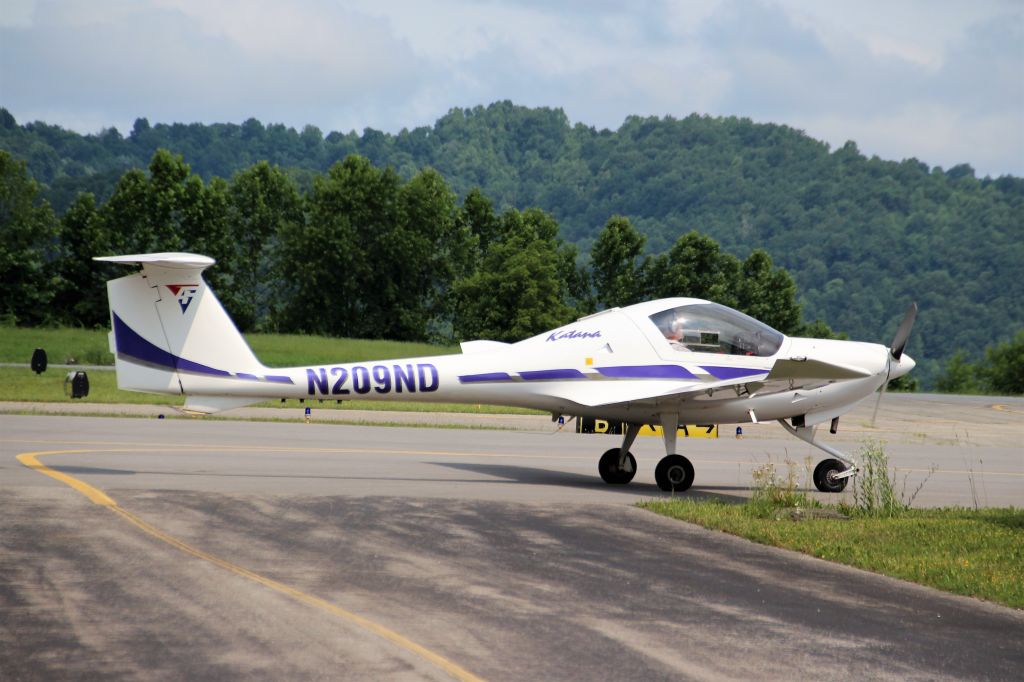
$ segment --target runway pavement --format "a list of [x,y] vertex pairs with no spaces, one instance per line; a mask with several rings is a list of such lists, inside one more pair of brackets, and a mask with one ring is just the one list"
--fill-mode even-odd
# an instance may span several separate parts
[[[493,431],[211,421],[0,415],[0,679],[538,679],[1016,679],[1024,663],[1024,613],[942,593],[673,522],[630,506],[638,499],[662,495],[652,483],[661,441],[641,438],[634,450],[641,466],[636,483],[611,489],[596,476],[596,457],[618,439],[551,432],[551,423],[537,422],[532,431]],[[891,413],[925,414],[920,437],[892,438],[886,450],[912,486],[937,463],[916,501],[922,504],[1022,504],[1024,467],[1016,413],[981,403],[956,406],[899,402]],[[740,496],[748,492],[750,467],[768,457],[801,459],[811,451],[794,439],[779,438],[764,425],[745,437],[681,443],[698,470],[694,494]],[[16,460],[25,454],[78,484],[72,487]],[[965,424],[951,409],[971,420],[966,437],[948,437],[949,421]]]

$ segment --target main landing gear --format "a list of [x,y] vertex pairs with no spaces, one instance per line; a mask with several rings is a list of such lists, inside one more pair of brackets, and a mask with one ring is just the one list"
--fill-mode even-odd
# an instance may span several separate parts
[[[690,488],[694,480],[694,470],[691,462],[682,455],[674,454],[678,424],[678,416],[674,414],[662,415],[662,425],[667,455],[658,464],[655,470],[655,479],[661,491],[682,492]],[[609,450],[602,455],[598,466],[601,477],[606,483],[619,485],[629,483],[636,474],[636,460],[629,450],[641,428],[642,424],[627,424],[622,446]]]
[[599,472],[603,480],[609,484],[628,484],[636,474],[636,459],[630,452],[625,451],[625,457],[621,456],[622,449],[614,448],[604,453],[599,462]]

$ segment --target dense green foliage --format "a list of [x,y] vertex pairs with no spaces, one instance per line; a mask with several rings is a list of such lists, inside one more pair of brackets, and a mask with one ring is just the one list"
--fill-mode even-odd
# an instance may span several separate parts
[[39,322],[52,301],[58,282],[46,266],[52,255],[53,243],[58,231],[58,223],[49,205],[38,198],[38,185],[27,174],[24,163],[13,158],[8,154],[0,152],[0,281],[4,282],[5,292],[0,301],[0,317],[9,321]]
[[[9,299],[32,303],[7,307],[5,320],[103,326],[107,319],[103,282],[117,274],[117,266],[94,263],[92,254],[190,250],[215,256],[219,266],[210,270],[210,281],[243,330],[271,329],[354,337],[436,342],[481,337],[512,342],[566,323],[608,302],[591,294],[589,268],[578,266],[576,249],[559,238],[559,226],[552,216],[538,209],[496,211],[481,192],[471,192],[461,208],[444,178],[428,167],[404,182],[393,170],[374,167],[366,158],[353,154],[312,179],[312,188],[304,197],[280,169],[262,162],[237,174],[229,183],[217,177],[205,184],[180,157],[159,149],[151,160],[148,173],[135,169],[125,172],[110,198],[98,207],[91,193],[79,195],[59,224],[20,163],[0,150],[0,165],[11,210],[2,227],[9,236]],[[727,293],[726,280],[737,279],[739,292],[756,292],[734,304],[771,313],[780,321],[800,321],[792,280],[763,254],[752,255],[764,267],[751,275],[780,285],[770,290],[744,284],[737,259],[721,252],[714,240],[692,233],[682,236],[671,254],[655,259],[658,296]],[[627,221],[615,223],[639,239]],[[700,267],[701,278],[691,277],[689,267]],[[49,273],[45,281],[31,273]]]
[[936,382],[936,388],[943,392],[967,394],[978,393],[1006,395],[1024,395],[1024,329],[1010,341],[987,348],[984,357],[976,363],[968,362],[960,351],[947,361],[943,372]]
[[[539,207],[560,224],[560,238],[589,252],[609,216],[625,216],[647,239],[631,266],[655,268],[657,257],[669,282],[684,274],[671,264],[702,256],[685,245],[675,249],[679,236],[697,231],[752,268],[764,267],[748,258],[761,248],[793,277],[805,313],[861,340],[888,341],[910,299],[919,301],[922,312],[907,350],[919,361],[918,374],[928,386],[958,349],[969,362],[980,360],[986,347],[1009,340],[1024,321],[1024,279],[1018,276],[1024,257],[1024,179],[1010,177],[978,179],[966,164],[943,171],[912,159],[897,163],[863,156],[852,141],[836,151],[794,129],[733,118],[628,118],[616,132],[570,124],[561,110],[523,108],[505,102],[469,110],[455,109],[431,126],[391,135],[375,131],[324,134],[310,125],[301,131],[251,120],[239,125],[153,125],[141,118],[127,137],[112,129],[95,136],[83,136],[41,123],[19,126],[6,111],[0,112],[0,147],[27,161],[29,172],[61,215],[74,207],[78,190],[94,191],[96,204],[103,207],[129,168],[145,167],[160,146],[182,155],[211,188],[214,176],[228,178],[264,159],[300,194],[313,193],[316,178],[354,151],[378,167],[391,166],[400,181],[409,181],[425,167],[435,168],[463,201],[463,219],[476,208],[468,193],[476,186],[501,211]],[[595,283],[614,301],[635,295],[595,272]],[[499,226],[482,224],[475,233],[484,252]],[[726,280],[727,298],[742,299],[743,294]],[[423,302],[428,308],[447,304],[437,299]],[[275,281],[255,272],[256,282]]]

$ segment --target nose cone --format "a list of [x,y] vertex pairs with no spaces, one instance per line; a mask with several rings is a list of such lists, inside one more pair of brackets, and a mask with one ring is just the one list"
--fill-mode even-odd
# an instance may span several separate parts
[[911,356],[904,353],[899,360],[893,360],[892,363],[890,373],[890,379],[901,377],[910,372],[916,365],[916,363]]

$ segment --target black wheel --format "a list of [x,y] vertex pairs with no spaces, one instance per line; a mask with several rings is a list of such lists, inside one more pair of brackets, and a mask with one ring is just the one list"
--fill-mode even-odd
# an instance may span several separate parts
[[830,493],[838,493],[843,491],[847,485],[849,478],[835,479],[836,475],[846,470],[845,464],[835,459],[827,459],[820,462],[815,468],[813,474],[813,478],[815,485],[819,491]]
[[655,470],[655,477],[658,487],[664,491],[682,492],[690,488],[694,480],[694,469],[690,461],[686,457],[676,454],[665,456],[660,460]]
[[632,480],[636,472],[636,461],[634,457],[631,453],[627,453],[627,459],[625,467],[620,468],[619,464],[620,456],[620,448],[614,448],[604,453],[599,462],[599,472],[603,480],[609,484],[627,484]]

